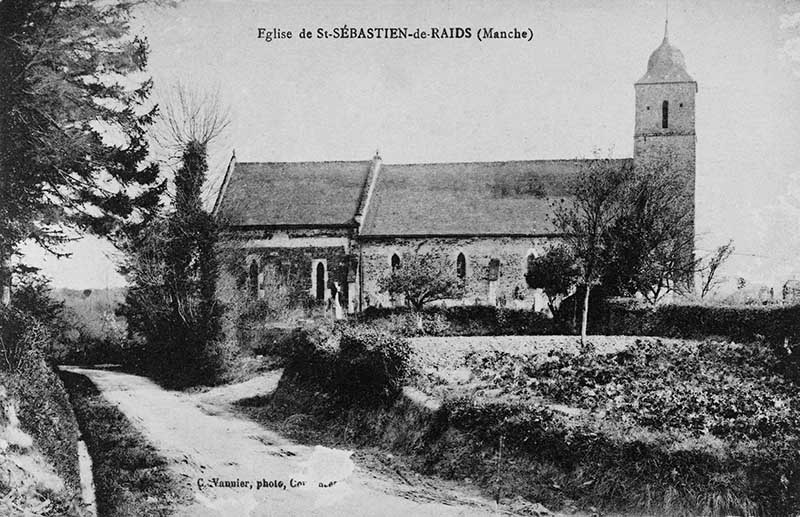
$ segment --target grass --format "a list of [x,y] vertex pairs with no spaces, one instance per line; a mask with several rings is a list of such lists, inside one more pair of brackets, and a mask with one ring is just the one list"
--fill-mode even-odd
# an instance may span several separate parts
[[387,450],[406,457],[415,470],[449,479],[471,480],[489,496],[507,500],[519,496],[566,512],[573,509],[629,512],[653,515],[795,515],[800,506],[800,456],[798,390],[780,371],[781,357],[763,345],[628,337],[591,337],[591,346],[581,347],[573,336],[420,338],[411,343],[416,374],[406,382],[444,401],[442,411],[425,419],[406,403],[369,407],[352,403],[352,398],[315,383],[327,366],[319,364],[316,373],[306,362],[296,360],[287,365],[281,384],[270,398],[249,401],[247,411],[259,420],[276,422],[278,429],[297,439],[326,439],[332,444]]
[[[800,506],[800,432],[800,389],[784,375],[780,354],[764,343],[739,344],[709,340],[695,341],[624,337],[592,337],[593,346],[575,348],[570,337],[508,340],[510,338],[432,339],[414,342],[420,374],[413,382],[428,392],[445,399],[451,427],[473,438],[462,442],[448,437],[437,449],[443,453],[437,467],[456,477],[485,469],[482,461],[474,459],[487,454],[503,439],[519,464],[503,468],[507,488],[556,505],[572,500],[611,509],[638,509],[662,515],[793,515]],[[450,450],[464,450],[463,461],[452,461]]]
[[104,399],[92,382],[86,376],[62,371],[61,376],[74,408],[77,419],[92,460],[98,512],[99,516],[129,517],[148,516],[167,516],[172,514],[176,506],[190,497],[190,491],[175,474],[168,469],[166,462],[134,427],[121,411]]

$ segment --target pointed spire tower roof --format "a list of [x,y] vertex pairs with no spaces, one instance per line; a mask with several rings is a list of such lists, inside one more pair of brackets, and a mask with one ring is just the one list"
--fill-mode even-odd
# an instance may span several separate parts
[[648,61],[647,73],[635,84],[667,83],[688,82],[695,82],[686,70],[685,60],[681,51],[677,48],[670,44],[668,34],[668,18],[665,19],[664,36],[663,40],[660,46],[653,51]]

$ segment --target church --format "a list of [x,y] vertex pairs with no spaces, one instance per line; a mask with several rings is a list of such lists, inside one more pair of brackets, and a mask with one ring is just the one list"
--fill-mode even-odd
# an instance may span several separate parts
[[[333,304],[343,312],[356,313],[371,307],[386,307],[400,303],[378,289],[379,279],[401,265],[403,255],[410,253],[439,253],[447,255],[467,289],[463,299],[447,301],[452,304],[481,304],[542,309],[546,305],[542,293],[528,287],[524,279],[529,255],[541,256],[560,236],[548,219],[553,201],[570,198],[569,183],[588,161],[570,159],[453,163],[385,164],[377,153],[370,161],[287,162],[241,162],[231,159],[213,213],[223,226],[221,246],[234,254],[239,281],[232,284],[258,299],[269,295],[269,286],[276,278],[313,302]],[[615,167],[638,167],[669,155],[671,173],[681,176],[694,207],[695,171],[695,99],[697,84],[687,71],[682,52],[669,42],[666,26],[663,41],[651,54],[645,74],[635,83],[635,124],[633,157],[615,160]]]

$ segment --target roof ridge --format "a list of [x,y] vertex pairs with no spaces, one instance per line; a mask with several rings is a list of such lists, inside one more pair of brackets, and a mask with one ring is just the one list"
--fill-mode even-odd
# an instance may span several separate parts
[[[615,161],[628,160],[632,160],[632,157],[609,158],[600,157],[602,158],[562,158],[528,159],[492,160],[482,161],[454,161],[432,162],[416,162],[396,163],[382,162],[384,166],[412,166],[435,165],[458,165],[481,164],[521,163],[562,162],[575,162],[610,159]],[[244,162],[236,160],[238,166],[251,164],[258,165],[315,164],[362,164],[371,163],[371,160],[351,160],[309,161],[252,161]]]
[[[602,157],[600,158],[560,158],[538,159],[524,159],[502,160],[478,161],[454,162],[426,162],[404,163],[390,163],[384,162],[383,166],[413,166],[436,165],[460,165],[483,164],[519,163],[531,163],[554,162],[577,162],[610,159]],[[621,158],[609,158],[613,161],[633,160],[633,157],[623,157]]]
[[362,164],[369,163],[372,161],[368,159],[366,160],[332,160],[324,161],[326,160],[306,161],[251,161],[245,162],[241,161],[237,161],[237,165],[246,165],[250,164],[263,165],[273,165],[296,164]]

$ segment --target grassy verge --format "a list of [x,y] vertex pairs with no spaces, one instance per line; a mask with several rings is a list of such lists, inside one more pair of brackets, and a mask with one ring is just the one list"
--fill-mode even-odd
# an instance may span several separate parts
[[[56,383],[44,388],[41,383],[29,383],[23,374],[2,372],[0,376],[0,457],[2,468],[0,475],[0,515],[17,515],[73,517],[83,516],[79,491],[77,485],[77,454],[75,448],[77,437],[77,424],[67,401],[67,413],[56,410],[59,395],[66,399],[62,384],[55,378]],[[48,420],[51,426],[43,434],[40,424]],[[31,414],[33,406],[38,408],[34,418]]]
[[78,463],[77,441],[79,432],[77,423],[63,385],[56,374],[45,362],[38,353],[31,353],[16,373],[4,372],[0,377],[0,382],[8,387],[10,392],[19,402],[19,418],[23,429],[30,433],[38,446],[70,489],[78,490],[80,486]]
[[89,379],[84,376],[61,371],[61,377],[69,395],[86,444],[93,461],[93,471],[99,516],[164,516],[171,515],[175,507],[190,496],[190,490],[166,467],[166,462],[115,406],[106,401]]

